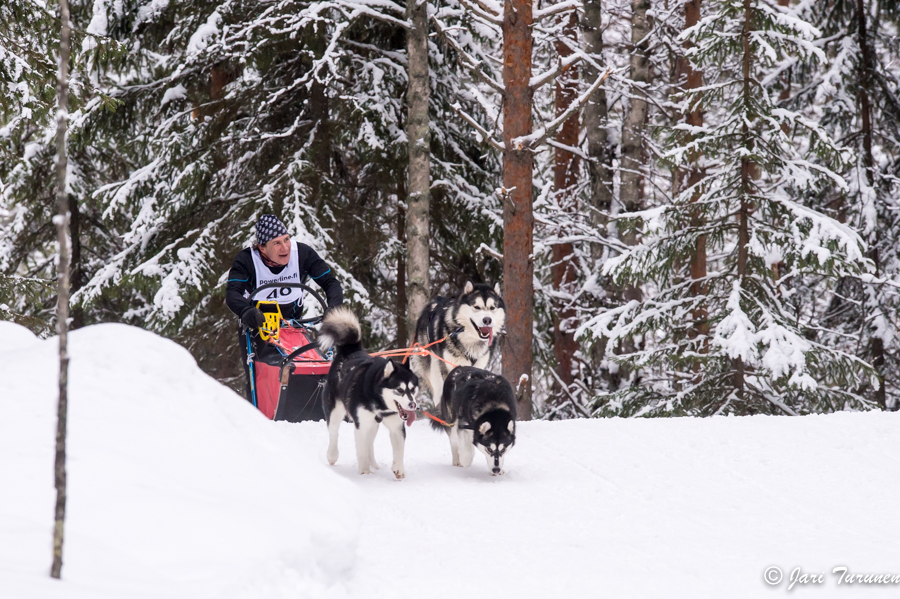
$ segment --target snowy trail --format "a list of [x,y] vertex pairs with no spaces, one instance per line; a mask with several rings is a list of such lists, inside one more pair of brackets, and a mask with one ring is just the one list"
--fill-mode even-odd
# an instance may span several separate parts
[[[333,469],[359,487],[365,507],[356,565],[345,589],[355,597],[458,597],[461,593],[501,597],[756,597],[767,592],[785,591],[791,571],[798,566],[808,573],[826,573],[824,584],[806,590],[816,596],[897,595],[900,584],[881,588],[839,587],[831,568],[845,564],[851,572],[900,573],[900,520],[896,517],[900,448],[896,433],[900,418],[883,414],[840,414],[799,418],[756,417],[707,420],[616,420],[520,423],[519,440],[507,460],[507,475],[491,478],[479,454],[470,469],[452,468],[446,437],[418,423],[409,429],[406,481],[393,481],[388,467],[390,452],[387,434],[379,433],[375,450],[383,469],[364,478],[356,473],[350,424],[341,431],[341,459]],[[327,439],[323,425],[305,424],[291,426],[323,463]],[[763,582],[763,572],[772,564],[782,568],[786,580],[774,589]]]
[[[420,420],[408,429],[406,480],[395,481],[389,469],[389,436],[381,430],[375,444],[381,470],[366,476],[357,475],[351,425],[342,424],[338,465],[326,464],[327,431],[324,423],[271,423],[239,397],[201,372],[185,349],[145,331],[119,325],[90,326],[71,335],[69,479],[63,582],[48,579],[52,533],[56,368],[55,340],[39,341],[21,327],[0,322],[0,599],[340,599],[547,598],[737,598],[785,596],[793,568],[824,577],[823,584],[791,591],[809,597],[894,597],[900,595],[900,440],[900,413],[842,413],[827,416],[520,422],[517,445],[506,458],[506,475],[492,478],[480,454],[469,469],[451,467],[447,437]],[[898,584],[871,587],[838,585],[834,567],[845,566],[853,573],[897,574]],[[765,584],[762,573],[771,566],[781,567],[785,579],[775,587]],[[141,359],[122,361],[120,346],[126,346]]]

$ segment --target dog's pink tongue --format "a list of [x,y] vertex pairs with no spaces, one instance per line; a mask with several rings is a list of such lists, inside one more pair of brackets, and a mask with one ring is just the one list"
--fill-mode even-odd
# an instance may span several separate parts
[[482,327],[479,329],[482,335],[487,334],[488,336],[490,346],[492,344],[493,336],[493,328],[491,327]]
[[417,416],[415,411],[411,411],[403,410],[407,417],[406,420],[406,424],[407,426],[411,426],[414,421],[416,420]]

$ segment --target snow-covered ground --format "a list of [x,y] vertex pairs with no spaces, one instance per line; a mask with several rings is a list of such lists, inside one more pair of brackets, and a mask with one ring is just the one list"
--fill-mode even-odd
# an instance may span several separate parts
[[[71,334],[69,494],[63,581],[50,581],[56,381],[56,340],[38,341],[21,327],[0,322],[0,595],[3,599],[280,597],[429,598],[759,597],[783,595],[795,567],[824,581],[796,587],[790,592],[810,597],[883,597],[900,595],[900,584],[840,584],[832,569],[844,565],[853,573],[900,574],[900,434],[900,415],[879,413],[802,417],[520,422],[518,443],[507,459],[505,477],[491,477],[480,455],[469,470],[451,467],[447,439],[419,420],[408,430],[406,480],[392,480],[388,435],[380,432],[375,449],[383,469],[365,477],[356,474],[352,429],[346,424],[341,432],[341,458],[334,468],[325,463],[327,436],[324,423],[272,423],[199,370],[185,349],[144,331],[120,325],[92,326]],[[764,583],[764,572],[773,565],[783,570],[784,580],[775,586]]]

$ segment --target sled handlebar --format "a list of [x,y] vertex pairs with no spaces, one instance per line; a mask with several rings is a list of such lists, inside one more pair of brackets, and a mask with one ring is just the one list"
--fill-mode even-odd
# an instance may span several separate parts
[[[273,289],[286,289],[297,288],[302,289],[308,292],[318,301],[324,312],[327,308],[327,304],[323,298],[313,289],[305,284],[297,283],[274,283],[261,286],[255,289],[250,295],[250,301],[253,302],[256,295],[263,291]],[[313,317],[300,320],[293,321],[298,324],[310,324],[319,322],[325,317],[323,315]]]

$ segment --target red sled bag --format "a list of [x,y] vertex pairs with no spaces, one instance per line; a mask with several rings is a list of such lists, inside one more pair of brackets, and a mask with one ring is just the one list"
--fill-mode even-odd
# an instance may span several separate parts
[[[258,301],[256,305],[266,316],[266,324],[259,328],[259,336],[253,338],[248,331],[248,345],[253,348],[250,365],[252,399],[255,406],[269,419],[296,422],[310,420],[324,420],[322,394],[331,363],[319,350],[314,340],[315,331],[308,326],[321,321],[322,316],[288,322],[282,319],[277,302]],[[313,289],[301,284],[291,283],[262,286],[253,291],[253,295],[270,288],[302,287],[320,302],[324,312],[325,302]]]

